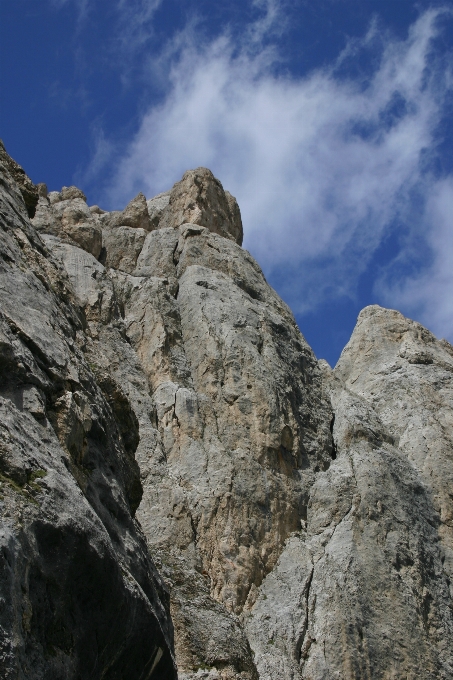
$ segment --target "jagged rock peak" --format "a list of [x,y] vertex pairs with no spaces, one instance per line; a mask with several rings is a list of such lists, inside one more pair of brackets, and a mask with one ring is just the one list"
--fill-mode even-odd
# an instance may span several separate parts
[[[32,216],[34,227],[43,234],[57,237],[63,242],[80,247],[107,266],[132,273],[145,241],[148,232],[169,228],[177,229],[185,224],[194,224],[242,245],[243,231],[240,210],[236,200],[205,167],[186,171],[181,181],[176,183],[171,190],[147,200],[140,191],[122,211],[103,211],[97,205],[88,207],[85,194],[75,186],[64,187],[59,191],[48,192],[45,184],[40,184],[35,188],[37,207]],[[26,177],[24,173],[19,177]]]
[[146,231],[150,231],[152,227],[148,211],[147,203],[144,194],[139,192],[128,204],[123,211],[115,211],[106,215],[103,219],[103,224],[108,227],[113,228],[122,226],[126,226],[134,228],[140,228]]
[[1,139],[0,141],[0,162],[16,183],[24,200],[28,215],[30,218],[34,217],[36,206],[38,202],[38,189],[26,174],[23,168],[9,156]]
[[[82,190],[77,187],[73,185],[69,187],[63,186],[60,192],[54,191],[49,194],[47,192],[47,188],[45,184],[41,183],[38,186],[39,195],[44,198],[48,197],[51,203],[57,203],[57,202],[70,200],[78,198],[86,202],[86,197]],[[46,187],[45,191],[41,187]]]
[[164,211],[159,223],[159,228],[171,227],[176,228],[185,223],[192,223],[206,227],[212,232],[231,239],[242,246],[243,230],[240,210],[236,200],[229,192],[224,190],[220,181],[216,179],[210,170],[202,166],[184,173],[182,180],[174,185],[170,193],[168,206]]
[[453,597],[453,506],[451,492],[453,485],[453,346],[445,340],[439,340],[421,324],[405,317],[398,311],[373,305],[365,308],[359,315],[356,327],[335,368],[335,373],[349,389],[361,395],[372,405],[399,448],[418,472],[432,494],[435,508],[440,516],[439,534],[444,552],[444,569],[448,576]]

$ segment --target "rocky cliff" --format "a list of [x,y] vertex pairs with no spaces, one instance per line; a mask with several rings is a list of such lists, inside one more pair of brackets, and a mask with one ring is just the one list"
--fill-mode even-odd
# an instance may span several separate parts
[[150,199],[139,193],[123,211],[107,212],[88,204],[76,186],[49,193],[44,185],[35,186],[1,148],[1,216],[0,481],[2,528],[0,664],[4,678],[149,678],[275,680],[349,678],[453,678],[453,348],[395,311],[366,307],[334,371],[314,356],[285,304],[268,285],[258,265],[242,247],[242,222],[236,201],[206,168],[189,171],[170,191]]

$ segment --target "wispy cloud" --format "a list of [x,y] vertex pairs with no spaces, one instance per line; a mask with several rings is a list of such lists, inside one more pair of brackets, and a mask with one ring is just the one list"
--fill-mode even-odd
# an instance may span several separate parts
[[264,39],[268,39],[272,37],[280,37],[287,26],[288,16],[285,12],[287,0],[253,0],[251,4],[254,9],[258,12],[258,17],[246,27],[245,34],[245,40],[242,44],[242,47],[256,46],[262,49],[262,43]]
[[[281,287],[295,312],[310,310],[328,296],[352,294],[372,255],[396,223],[421,225],[421,207],[444,186],[426,170],[435,151],[435,134],[451,83],[444,61],[441,69],[436,61],[435,39],[448,12],[441,9],[425,11],[411,28],[406,40],[391,38],[374,25],[363,39],[352,42],[332,66],[299,79],[276,74],[281,56],[266,38],[279,23],[278,3],[266,1],[262,17],[238,37],[228,32],[207,43],[191,30],[177,36],[177,49],[169,49],[168,94],[162,103],[147,110],[125,155],[119,160],[106,198],[124,202],[139,188],[149,195],[170,187],[189,166],[208,165],[240,202],[245,229],[245,246],[251,250],[269,275],[278,270]],[[351,64],[369,51],[376,65],[363,76],[351,78]],[[404,289],[406,296],[417,294],[416,283]],[[434,234],[432,222],[425,220],[426,229]]]
[[153,33],[153,27],[152,23],[155,13],[159,8],[163,0],[117,0],[118,22],[117,38],[122,47],[122,51],[133,52],[139,52],[148,41]]
[[[389,278],[381,281],[379,287],[383,300],[390,306],[404,309],[406,313],[417,317],[439,337],[446,337],[453,342],[453,178],[452,176],[434,182],[426,202],[425,208],[421,222],[423,235],[419,239],[420,247],[429,255],[417,272],[402,279],[395,277],[395,272],[389,271]],[[406,258],[402,255],[400,259],[404,267]]]
[[74,178],[76,185],[90,184],[91,182],[95,182],[101,173],[105,172],[106,168],[114,159],[116,151],[115,145],[111,140],[107,139],[99,120],[92,125],[92,152],[91,161],[88,168],[79,168],[76,172]]
[[[152,37],[154,32],[153,21],[155,13],[161,5],[164,0],[112,0],[111,7],[116,18],[116,24],[112,32],[112,41],[115,46],[115,56],[118,57],[140,53]],[[58,9],[71,4],[76,7],[79,24],[88,19],[90,11],[101,5],[100,0],[49,0],[50,4]]]

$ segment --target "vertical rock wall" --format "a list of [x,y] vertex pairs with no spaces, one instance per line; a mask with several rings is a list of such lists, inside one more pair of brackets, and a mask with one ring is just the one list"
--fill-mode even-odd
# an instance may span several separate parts
[[[104,260],[107,269],[90,254],[77,247],[73,235],[47,227],[55,208],[41,199],[37,219],[46,243],[62,261],[85,312],[90,331],[85,350],[97,376],[108,375],[124,390],[140,423],[140,442],[136,453],[141,469],[143,496],[137,515],[150,547],[170,585],[179,671],[190,675],[206,668],[225,677],[257,677],[253,657],[239,617],[245,608],[251,608],[262,580],[272,569],[289,535],[300,528],[300,519],[306,517],[308,492],[317,471],[329,467],[332,453],[330,404],[321,391],[321,376],[314,355],[299,332],[291,312],[266,283],[258,264],[234,242],[239,228],[236,221],[231,239],[216,233],[227,228],[226,206],[236,205],[207,170],[186,173],[182,186],[178,184],[161,207],[161,220],[143,237],[143,220],[121,225],[125,214],[101,214],[91,218],[103,231]],[[213,228],[185,222],[181,193],[192,211]],[[140,255],[133,255],[138,238],[141,244]]]
[[142,495],[139,471],[134,455],[139,438],[138,423],[126,394],[107,377],[97,381],[85,351],[89,327],[67,276],[31,226],[20,189],[6,163],[0,162],[0,475],[1,548],[0,569],[0,677],[24,680],[87,678],[176,678],[173,656],[173,631],[168,609],[168,593],[151,560],[142,532],[134,517]]
[[330,396],[334,415],[333,433],[336,457],[328,471],[319,474],[310,492],[307,525],[300,538],[290,538],[273,572],[264,580],[257,602],[245,622],[251,646],[257,653],[260,678],[449,678],[453,676],[453,643],[451,537],[453,451],[452,348],[446,341],[438,341],[427,329],[395,312],[375,306],[366,308],[359,316],[357,326],[333,373],[325,363],[323,367],[325,389]]
[[[67,668],[67,677],[173,677],[171,624],[166,611],[168,588],[179,678],[266,680],[393,678],[448,678],[453,676],[452,565],[452,348],[392,310],[366,308],[334,372],[315,358],[296,325],[290,310],[267,284],[257,263],[241,247],[242,225],[237,202],[205,168],[189,171],[170,191],[148,200],[139,193],[124,210],[111,213],[89,206],[76,186],[49,193],[41,184],[32,230],[21,205],[20,229],[13,227],[18,251],[5,251],[2,308],[7,324],[1,360],[6,372],[1,392],[12,443],[2,465],[9,496],[21,492],[40,499],[52,492],[53,520],[41,499],[39,510],[58,538],[70,520],[78,525],[81,544],[45,537],[40,554],[60,565],[63,554],[80,554],[81,572],[90,552],[109,562],[111,602],[94,589],[83,590],[85,578],[75,579],[86,607],[88,649],[94,649],[105,629],[114,631],[99,666],[83,666],[79,639],[66,622],[34,628],[54,605],[52,600],[30,601],[42,589],[28,587],[21,614],[11,612],[2,629],[18,625],[23,639],[50,640],[49,654],[43,646],[32,652],[46,671]],[[24,477],[14,459],[29,441],[46,450],[46,466],[35,452]],[[70,590],[58,611],[74,613],[70,565],[62,560],[60,593]],[[19,273],[32,266],[33,278],[15,288],[7,274],[13,262]],[[30,560],[30,548],[16,542],[15,559]],[[67,491],[47,491],[56,474]],[[112,623],[112,602],[122,615]],[[12,576],[10,593],[19,592]]]

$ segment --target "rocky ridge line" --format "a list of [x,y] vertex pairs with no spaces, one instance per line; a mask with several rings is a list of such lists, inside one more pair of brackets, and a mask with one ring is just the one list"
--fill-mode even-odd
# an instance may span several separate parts
[[[48,194],[43,184],[33,223],[45,245],[45,257],[62,265],[61,275],[83,321],[79,339],[81,352],[115,419],[114,438],[139,464],[141,486],[133,485],[132,506],[169,593],[179,678],[229,679],[448,678],[453,675],[451,496],[453,407],[451,383],[453,348],[398,313],[377,307],[365,308],[334,372],[323,362],[318,363],[296,325],[291,312],[267,284],[258,265],[242,247],[242,227],[238,205],[206,168],[187,172],[171,191],[148,200],[141,193],[122,211],[110,213],[86,205],[85,197],[75,186]],[[169,677],[157,669],[152,677]],[[55,432],[64,431],[53,418]]]

